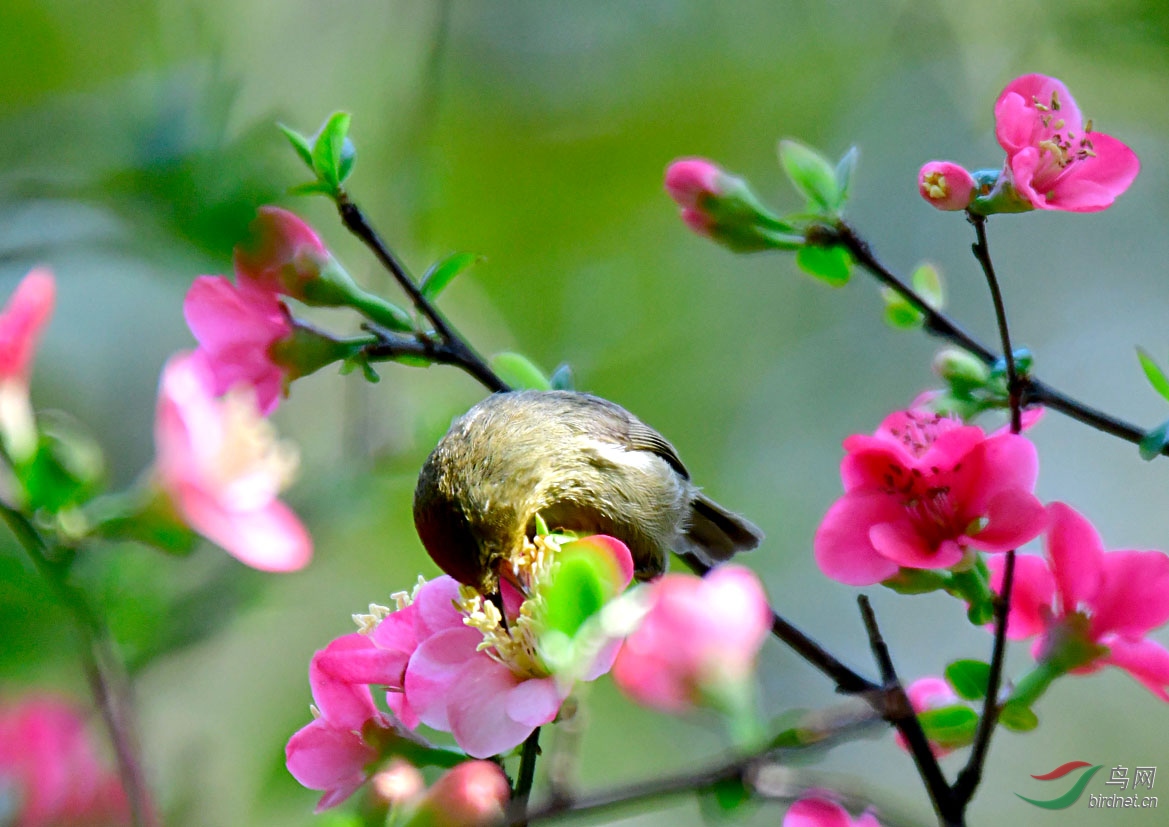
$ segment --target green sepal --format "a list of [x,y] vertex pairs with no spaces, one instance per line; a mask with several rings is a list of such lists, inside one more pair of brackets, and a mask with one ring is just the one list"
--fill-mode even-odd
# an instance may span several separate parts
[[796,263],[803,271],[833,287],[839,287],[847,284],[851,275],[852,259],[847,250],[841,246],[822,247],[807,245],[800,248],[796,255]]
[[553,372],[549,380],[551,389],[558,390],[575,390],[575,378],[574,373],[571,367],[568,363],[561,363]]
[[980,700],[986,696],[989,684],[990,665],[982,661],[971,659],[965,659],[952,662],[945,668],[945,678],[958,696],[966,700]]
[[950,749],[968,745],[972,742],[978,727],[979,716],[973,709],[961,704],[947,706],[928,710],[918,714],[918,719],[929,741]]
[[997,721],[1006,729],[1017,732],[1028,732],[1033,730],[1038,726],[1039,720],[1035,712],[1026,704],[1016,701],[1009,701],[1001,709]]
[[703,815],[708,820],[721,821],[733,818],[736,824],[747,816],[743,811],[744,807],[750,805],[753,799],[751,790],[739,775],[728,778],[720,779],[704,789],[699,798],[699,805]]
[[97,493],[105,477],[105,462],[100,446],[94,438],[86,432],[78,422],[64,414],[43,411],[37,422],[37,444],[32,456],[25,461],[13,464],[13,469],[23,487],[29,511],[43,510],[54,513],[85,502]]
[[521,354],[514,352],[502,352],[490,358],[490,365],[493,371],[509,386],[514,389],[551,390],[551,384],[546,375],[530,360]]
[[1151,430],[1143,436],[1138,446],[1141,458],[1147,461],[1151,461],[1161,455],[1169,442],[1169,419]]
[[901,568],[897,574],[881,582],[882,585],[900,594],[912,595],[928,593],[943,590],[949,590],[950,578],[948,574],[933,570]]
[[278,122],[278,127],[288,140],[298,156],[310,170],[313,169],[313,160],[312,147],[308,137],[289,127]]
[[782,167],[796,189],[808,199],[810,210],[826,214],[836,215],[842,205],[843,199],[835,168],[821,153],[797,141],[786,139],[779,142],[779,157]]
[[126,540],[140,543],[170,554],[183,555],[190,553],[198,545],[198,535],[187,526],[166,494],[154,484],[148,482],[128,492],[103,496],[88,503],[83,512],[87,535],[109,540]]
[[312,148],[312,169],[320,181],[330,187],[334,192],[338,190],[351,169],[355,152],[354,147],[347,137],[351,116],[345,112],[338,111],[331,114],[314,138]]
[[419,285],[420,292],[428,301],[434,301],[438,296],[453,280],[459,274],[474,264],[485,259],[481,256],[470,253],[454,253],[437,262],[430,267],[423,276]]

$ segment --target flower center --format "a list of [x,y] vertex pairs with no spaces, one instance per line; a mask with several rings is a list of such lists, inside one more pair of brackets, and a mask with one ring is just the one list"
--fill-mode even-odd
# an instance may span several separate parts
[[926,174],[923,179],[923,184],[928,197],[933,200],[942,200],[948,197],[950,191],[943,173],[935,170]]
[[248,489],[265,489],[270,497],[287,486],[293,480],[298,464],[298,454],[290,443],[280,441],[270,423],[258,414],[253,394],[242,389],[233,389],[223,397],[222,441],[212,463],[212,473],[225,486],[242,486]]

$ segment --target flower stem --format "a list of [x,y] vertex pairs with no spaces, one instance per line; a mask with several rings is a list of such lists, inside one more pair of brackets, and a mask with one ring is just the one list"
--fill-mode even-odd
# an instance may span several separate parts
[[1011,432],[1017,434],[1021,431],[1021,411],[1022,389],[1014,357],[1002,294],[990,255],[985,228],[987,219],[984,215],[968,214],[968,219],[975,229],[977,241],[972,245],[972,250],[984,273],[993,302],[1006,370]]
[[527,813],[530,796],[534,781],[537,759],[540,752],[539,742],[540,732],[540,727],[536,727],[524,742],[521,754],[521,762],[509,809],[513,816],[511,823],[525,827],[527,823]]
[[45,541],[26,517],[0,501],[0,515],[37,569],[57,594],[73,623],[79,638],[79,653],[92,696],[113,744],[121,780],[131,812],[132,824],[136,827],[154,827],[157,823],[146,787],[133,726],[124,667],[110,645],[104,626],[80,592],[67,583],[63,569],[50,559]]

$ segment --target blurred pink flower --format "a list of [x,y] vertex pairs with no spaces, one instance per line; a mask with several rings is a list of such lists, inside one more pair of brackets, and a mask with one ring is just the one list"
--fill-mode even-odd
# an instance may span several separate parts
[[855,819],[839,804],[828,798],[813,794],[797,801],[789,808],[783,819],[782,827],[880,827],[878,820],[872,812],[867,811]]
[[702,578],[686,574],[669,574],[643,587],[650,590],[650,610],[635,631],[627,638],[613,666],[613,679],[619,688],[641,704],[677,713],[718,700],[723,691],[751,679],[756,656],[771,628],[772,616],[763,588],[753,571],[739,566],[728,565],[719,567]]
[[[905,690],[911,705],[916,714],[953,705],[962,702],[947,681],[938,676],[926,676],[915,681]],[[951,752],[954,748],[931,741],[930,746],[935,757],[941,757]],[[903,735],[899,730],[895,735],[896,744],[903,750],[909,749]]]
[[[1145,635],[1169,621],[1169,557],[1159,551],[1105,550],[1099,534],[1087,519],[1063,502],[1048,505],[1050,520],[1044,539],[1044,557],[1017,556],[1007,635],[1014,640],[1040,635],[1032,650],[1039,663],[1057,663],[1066,671],[1085,675],[1110,664],[1124,670],[1161,699],[1169,702],[1169,651]],[[991,558],[992,587],[1001,588],[1004,562]]]
[[13,827],[56,827],[68,824],[104,825],[130,824],[129,808],[118,777],[106,767],[86,730],[85,716],[71,702],[43,695],[0,706],[0,798],[14,806],[11,821],[3,821]]
[[[408,728],[422,723],[434,729],[451,732],[459,746],[476,759],[506,752],[524,741],[536,727],[553,721],[572,687],[572,679],[555,673],[539,654],[543,629],[539,612],[541,579],[554,554],[541,554],[533,564],[539,571],[530,575],[520,566],[518,570],[530,599],[505,580],[500,586],[509,621],[505,629],[494,605],[447,575],[420,584],[411,595],[399,594],[397,611],[377,607],[377,613],[361,618],[363,634],[347,648],[321,657],[320,670],[338,681],[387,686],[387,704]],[[615,564],[627,586],[634,568],[627,547],[612,538],[596,538],[595,542],[577,544],[600,554],[619,556]],[[579,679],[592,680],[610,669],[617,646],[602,647]]]
[[847,455],[840,466],[845,493],[827,512],[814,538],[814,553],[824,575],[850,585],[870,585],[895,576],[901,568],[924,569],[950,568],[963,562],[969,547],[997,553],[1017,547],[1041,533],[1047,518],[1040,501],[1032,494],[1039,466],[1034,446],[1024,437],[1004,432],[988,436],[980,429],[921,409],[890,414],[872,436],[854,434],[843,442]]
[[328,266],[331,257],[324,244],[308,224],[291,212],[272,206],[259,207],[257,219],[251,224],[252,236],[247,242],[236,247],[234,258],[235,271],[241,287],[255,287],[266,293],[286,295],[298,299],[304,299],[306,285],[320,277],[322,270]]
[[364,636],[354,633],[337,639],[315,654],[310,664],[310,684],[314,701],[314,720],[291,736],[285,748],[286,765],[290,773],[305,787],[325,791],[315,810],[319,812],[342,803],[369,779],[369,766],[379,757],[377,731],[391,731],[391,721],[375,707],[368,686],[337,679],[320,668],[322,660],[365,645]]
[[312,557],[311,539],[294,513],[276,497],[295,471],[296,458],[289,448],[277,441],[269,423],[261,417],[249,390],[238,386],[222,399],[215,399],[212,380],[204,364],[187,353],[172,357],[163,370],[155,424],[156,480],[186,524],[249,566],[267,571],[289,571],[304,567]]
[[683,221],[698,234],[710,237],[715,220],[704,208],[709,199],[720,197],[723,193],[722,183],[726,175],[715,163],[702,158],[684,158],[672,162],[667,168],[664,184],[669,195],[679,205]]
[[461,763],[444,773],[423,795],[402,823],[402,827],[484,827],[501,823],[510,797],[511,789],[502,768],[494,762],[478,760]]
[[976,184],[971,174],[961,166],[955,163],[946,161],[932,161],[927,163],[920,169],[918,181],[919,192],[925,200],[937,209],[949,211],[965,210],[976,193]]
[[1032,73],[1012,80],[1000,95],[995,105],[996,137],[1007,154],[1006,167],[1015,190],[1035,208],[1084,212],[1104,210],[1132,183],[1139,171],[1140,163],[1135,153],[1122,142],[1108,135],[1092,131],[1091,121],[1084,125],[1076,103],[1062,82],[1054,78]]
[[267,416],[275,409],[285,388],[287,369],[273,361],[272,345],[293,335],[293,323],[287,309],[274,293],[241,282],[239,287],[223,276],[200,276],[194,281],[185,298],[183,308],[186,321],[199,344],[195,357],[204,363],[212,379],[212,391],[218,397],[240,383],[253,387],[262,413]]
[[18,462],[29,459],[36,448],[37,435],[29,393],[29,385],[33,359],[38,338],[49,320],[55,303],[55,281],[49,270],[37,268],[31,271],[24,277],[0,313],[0,433],[11,458]]

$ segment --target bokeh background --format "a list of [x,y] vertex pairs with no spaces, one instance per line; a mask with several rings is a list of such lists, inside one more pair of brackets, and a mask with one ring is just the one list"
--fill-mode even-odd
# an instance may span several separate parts
[[[358,279],[379,290],[392,290],[367,253],[347,236],[326,201],[285,196],[305,173],[273,125],[279,120],[310,134],[333,109],[350,110],[359,156],[350,191],[415,271],[455,249],[487,256],[443,296],[445,312],[484,353],[519,349],[547,369],[570,362],[580,387],[617,400],[667,435],[710,495],[756,520],[769,540],[745,561],[762,576],[777,607],[852,664],[874,673],[851,589],[824,580],[809,552],[817,521],[839,493],[840,443],[930,387],[934,341],[884,327],[876,287],[862,275],[834,290],[799,273],[789,256],[736,257],[687,233],[661,188],[662,168],[676,156],[703,154],[746,176],[780,210],[799,207],[775,163],[775,140],[791,135],[837,156],[854,143],[862,152],[849,217],[895,270],[933,260],[946,275],[949,311],[985,340],[993,341],[992,314],[961,217],[933,212],[914,192],[920,163],[946,157],[975,168],[1002,163],[992,130],[992,102],[1009,79],[1032,70],[1060,76],[1099,129],[1127,140],[1143,160],[1142,176],[1114,208],[1100,215],[1032,214],[992,219],[990,236],[1017,341],[1034,350],[1038,374],[1060,388],[1150,428],[1169,414],[1141,378],[1133,345],[1169,361],[1169,167],[1169,7],[1152,0],[686,2],[165,2],[0,1],[0,294],[36,263],[51,265],[60,280],[59,307],[39,354],[33,400],[81,419],[105,448],[111,487],[127,486],[149,464],[156,377],[168,354],[193,344],[181,318],[181,297],[196,274],[230,272],[230,253],[260,203],[284,203],[309,219]],[[307,663],[313,651],[351,628],[349,615],[435,571],[412,529],[409,503],[418,466],[448,424],[483,392],[455,369],[385,366],[378,386],[328,371],[298,383],[274,420],[302,451],[302,478],[288,495],[316,537],[315,562],[296,575],[258,575],[209,546],[182,560],[127,546],[95,549],[77,574],[101,598],[135,670],[149,772],[171,825],[312,825],[315,798],[283,771],[283,742],[308,719]],[[1041,704],[1037,732],[997,735],[971,824],[1162,824],[1164,812],[1038,811],[1013,795],[1052,796],[1029,777],[1069,760],[1169,770],[1169,708],[1125,676],[1108,672],[1058,684]],[[1042,455],[1040,494],[1084,509],[1112,547],[1169,548],[1168,474],[1123,444],[1051,414],[1032,432]],[[591,689],[580,764],[582,787],[593,789],[703,764],[724,746],[717,720],[676,720],[632,707],[604,679]],[[0,539],[0,681],[5,695],[46,687],[84,697],[65,619],[7,537]],[[954,600],[898,597],[875,588],[868,589],[903,677],[938,673],[950,658],[988,656],[990,636],[969,627]],[[883,734],[799,760],[798,772],[872,800],[899,823],[930,823],[929,806],[908,758]],[[779,645],[767,646],[760,667],[767,715],[835,703],[829,683]],[[701,823],[698,806],[685,796],[658,812],[624,812],[608,818],[644,825]],[[345,331],[349,316],[322,314],[315,320]],[[752,820],[774,825],[781,810],[765,806]],[[1016,674],[1029,660],[1021,648],[1010,656]],[[1101,772],[1088,791],[1109,792]]]

